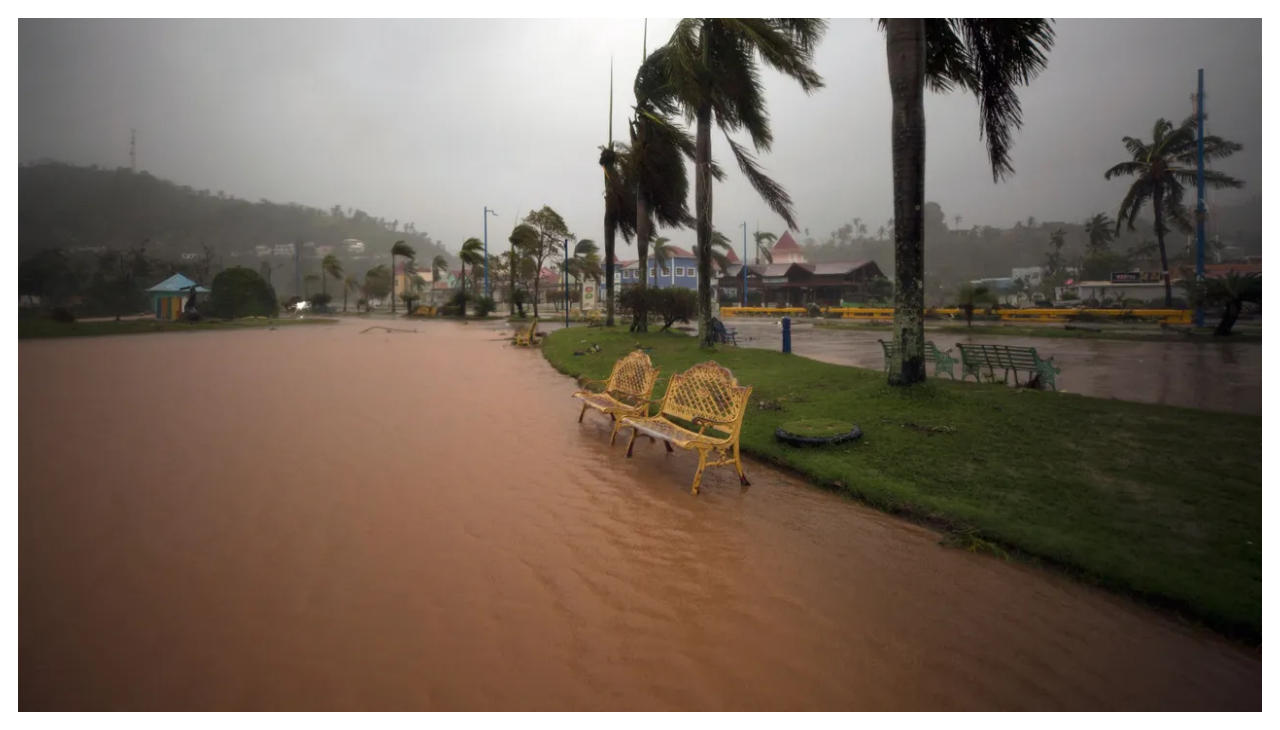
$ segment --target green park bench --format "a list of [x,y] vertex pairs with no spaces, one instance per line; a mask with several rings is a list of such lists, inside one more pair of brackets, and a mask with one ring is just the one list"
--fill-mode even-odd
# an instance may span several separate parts
[[[938,349],[932,341],[925,341],[925,363],[934,363],[934,376],[938,377],[943,372],[954,380],[954,367],[957,361],[950,353],[950,349],[944,351]],[[891,372],[896,354],[896,345],[891,341],[878,340],[883,349],[885,361],[885,373]]]
[[1055,376],[1061,372],[1060,368],[1054,365],[1053,358],[1043,359],[1038,356],[1035,348],[984,344],[956,344],[960,351],[962,366],[962,381],[971,375],[981,383],[981,372],[985,368],[994,376],[994,370],[999,369],[1004,370],[1004,377],[1007,382],[1009,372],[1013,372],[1016,385],[1020,385],[1018,375],[1019,371],[1029,373],[1032,379],[1038,378],[1042,387],[1047,386],[1056,391],[1056,381]]

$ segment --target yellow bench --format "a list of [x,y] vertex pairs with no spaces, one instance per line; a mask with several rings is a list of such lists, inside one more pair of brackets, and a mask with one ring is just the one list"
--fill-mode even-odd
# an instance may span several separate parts
[[[699,462],[690,493],[697,496],[704,469],[709,466],[735,466],[742,485],[749,485],[741,464],[739,437],[752,387],[739,385],[731,372],[713,361],[697,364],[685,372],[672,375],[657,416],[630,415],[620,418],[619,427],[633,429],[626,456],[631,458],[636,436],[642,434],[653,440],[662,440],[668,452],[673,451],[672,444],[686,450],[697,450]],[[720,458],[708,463],[708,455],[715,451]]]
[[[657,381],[659,370],[653,367],[650,358],[641,351],[636,350],[616,362],[608,379],[603,381],[580,378],[577,382],[582,389],[571,396],[584,402],[577,422],[581,423],[587,409],[591,408],[611,417],[614,423],[609,445],[615,444],[622,417],[629,415],[647,415],[651,395]],[[587,388],[590,383],[602,388],[599,392],[593,392]]]
[[532,347],[538,345],[538,320],[535,318],[526,330],[517,332],[514,339],[513,344],[519,347]]

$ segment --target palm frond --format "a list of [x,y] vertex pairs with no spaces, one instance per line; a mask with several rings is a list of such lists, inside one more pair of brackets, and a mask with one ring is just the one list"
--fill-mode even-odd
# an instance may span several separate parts
[[755,157],[741,145],[736,142],[726,134],[727,139],[742,172],[767,205],[785,221],[790,228],[797,228],[790,196],[781,185],[769,178],[757,165]]
[[1140,177],[1145,175],[1150,168],[1150,164],[1145,162],[1130,161],[1117,164],[1108,169],[1104,174],[1104,179],[1110,180],[1115,177],[1126,176]]

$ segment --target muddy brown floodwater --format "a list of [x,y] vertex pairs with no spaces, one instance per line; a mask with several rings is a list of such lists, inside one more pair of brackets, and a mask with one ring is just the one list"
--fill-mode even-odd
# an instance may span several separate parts
[[577,423],[571,382],[551,370],[538,353],[505,348],[484,328],[432,321],[413,334],[359,334],[368,323],[223,333],[130,336],[20,343],[20,709],[420,709],[740,709],[1261,709],[1261,655],[1118,598],[1039,570],[939,546],[936,534],[804,485],[750,460],[751,488],[740,488],[730,469],[709,472],[699,498],[687,494],[695,460],[642,441],[631,461],[609,445],[605,419]]

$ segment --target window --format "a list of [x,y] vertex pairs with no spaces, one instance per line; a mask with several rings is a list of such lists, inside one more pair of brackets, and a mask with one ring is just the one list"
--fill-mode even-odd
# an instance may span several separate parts
[[670,277],[672,274],[670,267],[663,267],[662,272],[662,276],[666,277]]
[[621,278],[624,279],[630,278],[628,276],[628,272],[624,270],[621,273]]
[[675,276],[680,277],[685,277],[685,267],[675,267]]
[[650,267],[648,271],[649,277],[654,279],[655,275],[655,268],[651,267]]

